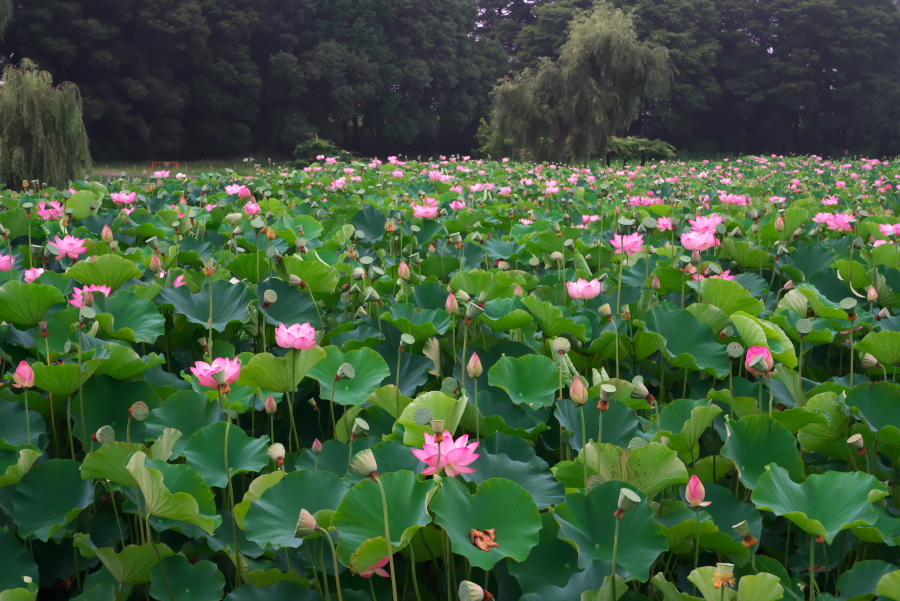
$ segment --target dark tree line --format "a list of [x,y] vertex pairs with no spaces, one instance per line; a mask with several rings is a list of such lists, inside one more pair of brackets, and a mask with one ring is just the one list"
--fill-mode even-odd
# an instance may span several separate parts
[[[299,141],[317,135],[364,154],[469,152],[474,146],[479,122],[491,113],[491,92],[500,77],[559,58],[574,17],[594,4],[587,0],[18,0],[2,44],[6,55],[31,58],[57,81],[74,81],[83,96],[85,119],[95,157],[173,158],[287,155]],[[667,92],[645,101],[629,133],[668,140],[680,149],[702,151],[900,154],[900,11],[895,0],[609,0],[632,15],[639,40],[667,49],[674,76]],[[0,22],[9,17],[9,0],[0,0]]]

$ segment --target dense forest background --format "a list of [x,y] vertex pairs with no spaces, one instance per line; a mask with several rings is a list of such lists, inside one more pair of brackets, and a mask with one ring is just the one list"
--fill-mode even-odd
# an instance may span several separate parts
[[[19,0],[2,44],[6,61],[29,57],[59,81],[73,81],[81,90],[92,153],[96,158],[173,159],[255,156],[288,156],[298,142],[316,135],[364,155],[470,153],[477,146],[476,133],[482,119],[490,120],[491,91],[500,77],[556,56],[565,41],[567,26],[578,11],[591,7],[589,0],[104,0]],[[663,139],[680,149],[699,153],[748,152],[891,155],[900,153],[900,8],[895,0],[612,0],[615,5],[632,13],[641,39],[668,48],[675,79],[665,97],[648,99],[630,134]]]

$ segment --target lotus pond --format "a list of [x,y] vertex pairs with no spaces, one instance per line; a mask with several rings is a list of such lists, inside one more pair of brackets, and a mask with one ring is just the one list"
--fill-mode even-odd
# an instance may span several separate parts
[[210,601],[416,600],[655,601],[900,600],[898,480],[900,453],[900,339],[899,162],[774,157],[592,169],[451,158],[431,162],[322,160],[303,170],[187,176],[160,171],[145,181],[79,182],[62,191],[27,182],[22,191],[0,191],[0,355],[5,377],[0,396],[0,601],[36,599]]

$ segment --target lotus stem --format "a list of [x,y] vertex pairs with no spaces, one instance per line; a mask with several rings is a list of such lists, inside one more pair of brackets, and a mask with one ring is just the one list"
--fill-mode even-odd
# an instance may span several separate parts
[[154,540],[153,539],[150,524],[150,515],[149,510],[146,513],[146,527],[148,535],[148,539],[157,557],[159,565],[161,567],[171,601],[175,601],[176,597],[174,595],[170,580],[163,560]]
[[31,438],[32,440],[31,431],[30,417],[29,406],[29,390],[25,390],[24,395],[24,402],[26,411],[25,415],[27,438],[27,444],[31,445]]
[[613,545],[612,566],[612,597],[613,601],[617,601],[616,588],[617,559],[619,540],[621,518],[616,515],[615,522],[615,528]]
[[584,485],[586,495],[587,493],[588,470],[587,461],[587,443],[588,445],[586,434],[586,416],[585,405],[581,405],[581,429],[582,443],[583,465]]
[[416,575],[416,564],[414,550],[414,546],[411,541],[409,546],[410,554],[410,559],[412,575],[413,586],[415,594],[417,601],[421,601],[421,596]]
[[476,440],[480,440],[480,415],[478,403],[478,380],[476,377],[474,380],[474,402],[476,414],[475,415],[476,436]]
[[[695,510],[696,514],[697,527],[696,530],[696,536],[694,554],[694,570],[697,570],[699,563],[700,542],[701,536],[700,513],[700,509],[698,506]],[[696,585],[695,588],[696,591]]]
[[623,255],[619,265],[619,273],[617,285],[617,293],[616,312],[613,318],[613,322],[616,336],[614,344],[615,346],[616,380],[620,378],[620,364],[618,336],[618,328],[616,319],[621,313],[621,303],[622,281],[624,268],[624,264],[626,260],[626,256],[623,250]]
[[[236,580],[238,587],[243,580],[243,570],[237,524],[234,515],[235,500],[233,484],[229,464],[229,444],[230,432],[232,424],[230,413],[226,409],[226,414],[227,420],[224,441],[224,463],[227,482],[227,487],[229,503],[232,514],[232,525],[235,549],[236,575]],[[228,401],[227,395],[220,395],[224,411],[225,406]]]
[[815,578],[815,547],[816,541],[814,535],[810,541],[810,572],[809,595],[809,601],[814,601],[815,597],[815,589],[816,585]]
[[386,495],[383,483],[380,477],[373,478],[378,485],[381,493],[385,526],[385,533],[388,546],[390,570],[390,576],[393,598],[394,601],[399,601],[398,591],[397,591],[395,567],[393,557],[393,549],[390,532],[388,507]]
[[323,531],[323,537],[326,539],[331,550],[333,562],[333,567],[335,575],[335,583],[339,601],[343,601],[342,590],[340,580],[338,558],[337,560],[336,549],[328,531]]

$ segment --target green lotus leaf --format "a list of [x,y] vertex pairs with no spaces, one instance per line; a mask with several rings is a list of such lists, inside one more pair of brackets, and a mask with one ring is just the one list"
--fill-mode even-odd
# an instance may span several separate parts
[[284,257],[284,263],[288,274],[300,277],[308,288],[315,294],[330,294],[334,292],[340,280],[340,274],[335,268],[320,261],[304,261],[293,255]]
[[729,423],[730,433],[721,454],[731,460],[737,468],[742,483],[749,489],[755,489],[760,478],[766,471],[766,467],[773,463],[785,468],[793,479],[801,481],[804,477],[804,464],[799,452],[796,439],[790,432],[767,415],[751,415]]
[[236,524],[243,530],[247,530],[245,520],[247,512],[253,503],[259,499],[264,492],[276,484],[288,474],[282,470],[278,470],[257,477],[251,482],[240,503],[236,504],[233,514]]
[[588,333],[586,324],[576,322],[569,311],[561,307],[556,306],[551,303],[540,301],[536,296],[527,296],[520,301],[536,319],[545,338],[551,338],[567,332],[582,341],[588,341]]
[[[160,404],[159,397],[151,384],[139,381],[123,382],[107,376],[94,376],[84,384],[83,394],[74,398],[72,402],[73,432],[87,450],[91,448],[91,437],[100,428],[109,424],[116,432],[116,440],[128,442],[145,442],[145,423],[130,419],[129,409],[133,403],[141,401],[147,404],[152,414]],[[83,398],[84,411],[82,411],[80,402]]]
[[45,542],[62,531],[77,518],[82,511],[94,502],[94,487],[92,482],[82,480],[80,472],[81,464],[73,460],[63,459],[51,459],[32,468],[17,485],[12,498],[13,520],[19,528],[19,536],[23,538],[33,537]]
[[145,342],[150,343],[155,342],[158,337],[164,334],[165,320],[153,302],[149,300],[143,300],[137,297],[132,291],[123,290],[107,298],[102,295],[95,295],[94,309],[97,314],[97,320],[106,335],[111,338],[132,343]]
[[205,328],[211,327],[217,331],[223,331],[229,323],[236,321],[243,322],[248,316],[248,306],[255,298],[243,283],[232,284],[224,280],[210,281],[197,293],[193,293],[188,286],[164,288],[157,297],[162,304],[171,304],[176,312],[182,315],[191,323],[199,324]]
[[181,390],[168,397],[156,408],[152,410],[145,423],[147,439],[158,439],[167,428],[177,428],[184,435],[176,441],[172,451],[172,456],[176,458],[180,457],[190,438],[195,433],[205,427],[219,422],[222,418],[222,413],[219,403],[210,399],[206,395],[190,390]]
[[700,286],[701,296],[704,302],[718,308],[726,314],[731,315],[739,310],[756,316],[765,309],[764,303],[753,297],[749,291],[739,282],[720,278],[706,278]]
[[667,303],[654,308],[643,316],[644,331],[656,340],[658,347],[664,354],[668,363],[675,367],[702,371],[722,379],[729,373],[731,368],[725,347],[718,342],[711,328],[706,324],[700,321],[689,312]]
[[[712,503],[703,509],[713,520],[720,531],[732,537],[735,542],[743,544],[743,538],[733,530],[733,526],[746,520],[751,534],[759,540],[763,525],[762,516],[749,504],[743,502],[736,498],[731,491],[724,487],[705,482],[706,500]],[[739,563],[744,564],[749,557],[748,553]]]
[[[185,522],[196,525],[211,535],[222,521],[218,516],[211,517],[201,514],[200,502],[192,495],[184,491],[171,492],[164,482],[164,472],[146,465],[161,467],[155,462],[149,461],[143,452],[136,452],[129,461],[128,469],[132,474],[138,487],[143,495],[143,510],[156,517]],[[208,489],[200,489],[201,501],[210,499],[211,493],[207,496]],[[187,485],[197,488],[197,483],[187,481]],[[181,483],[185,483],[185,476],[181,475]]]
[[879,560],[863,560],[854,564],[852,568],[842,573],[838,580],[837,587],[842,601],[869,601],[877,596],[876,590],[882,578],[898,569],[895,565]]
[[113,254],[106,254],[95,258],[93,257],[75,263],[66,270],[66,275],[83,284],[92,285],[106,285],[115,290],[130,279],[142,277],[143,271],[133,262],[119,255]]
[[38,567],[28,549],[12,534],[4,530],[0,530],[0,555],[3,559],[3,568],[0,572],[0,590],[14,589],[24,584],[23,577],[27,576],[31,578],[35,584],[39,584],[39,578]]
[[88,361],[81,367],[75,363],[53,364],[47,365],[36,361],[32,366],[35,376],[35,385],[40,388],[62,399],[78,391],[79,387],[87,382],[93,372],[98,368],[101,361]]
[[81,471],[82,478],[87,479],[107,480],[125,487],[133,487],[137,485],[133,475],[126,466],[133,454],[144,449],[143,444],[113,441],[103,444],[98,450],[88,453],[83,460]]
[[450,281],[450,288],[454,290],[463,290],[471,296],[476,297],[482,294],[489,299],[511,296],[517,283],[507,276],[496,272],[490,272],[480,269],[470,269],[457,272]]
[[100,363],[94,373],[98,375],[107,375],[118,380],[124,380],[138,375],[151,368],[165,363],[165,358],[155,353],[142,357],[129,347],[120,344],[110,343],[102,346],[110,351],[110,355]]
[[451,325],[451,317],[445,310],[428,310],[419,308],[412,304],[396,304],[391,306],[380,315],[381,319],[394,325],[403,333],[411,335],[418,341],[445,333]]
[[351,555],[350,560],[350,566],[353,571],[357,573],[370,568],[376,564],[382,561],[391,554],[391,550],[387,541],[384,537],[377,537],[366,541],[360,545],[356,552]]
[[[797,367],[798,362],[794,346],[790,339],[779,326],[771,322],[761,319],[742,311],[738,311],[731,316],[732,322],[741,334],[746,346],[765,346],[770,349],[775,360],[782,362],[787,367],[792,369]],[[763,341],[759,336],[760,329],[764,337]]]
[[722,413],[722,409],[706,400],[679,399],[668,404],[662,409],[660,422],[661,434],[669,438],[668,447],[681,454],[694,455],[696,446],[700,438],[717,416]]
[[[260,299],[259,306],[266,318],[267,323],[274,325],[284,324],[309,323],[318,329],[322,329],[319,313],[314,302],[314,298],[308,290],[299,290],[284,281],[276,279],[269,279],[260,283],[256,288],[257,297]],[[267,290],[274,291],[279,299],[273,303],[264,303],[264,296]]]
[[[585,431],[588,441],[592,440],[596,441],[598,427],[600,426],[600,410],[596,403],[589,402],[579,408],[569,399],[555,402],[554,415],[563,427],[570,432],[569,444],[574,450],[579,451],[583,448],[582,433],[582,414],[585,421]],[[638,418],[634,410],[627,406],[624,402],[612,401],[602,416],[602,441],[622,447],[627,447],[638,428]]]
[[[616,480],[628,483],[650,497],[669,486],[687,483],[689,476],[687,470],[675,451],[659,443],[653,443],[631,450],[627,450],[612,444],[604,443],[600,444],[590,443],[576,461],[578,470],[583,470],[583,461],[587,462],[589,475],[597,475],[602,483]],[[564,482],[570,488],[571,482]],[[584,488],[583,481],[579,487]]]
[[[445,530],[450,538],[453,552],[465,556],[473,567],[489,570],[506,557],[523,562],[528,556],[532,548],[538,544],[541,520],[538,508],[528,491],[512,481],[494,477],[481,483],[471,496],[465,486],[457,480],[448,478],[443,481],[431,504],[435,517],[435,522]],[[500,546],[484,550],[474,545],[471,537],[473,531],[495,530],[495,542]]]
[[514,296],[511,298],[501,298],[492,300],[485,303],[485,311],[482,315],[481,319],[490,326],[493,331],[506,331],[518,328],[522,328],[531,323],[534,319],[532,315],[526,311],[520,297]]
[[550,512],[541,514],[542,525],[539,535],[539,542],[531,551],[525,560],[518,562],[508,562],[509,573],[516,578],[523,594],[544,592],[547,587],[561,588],[566,586],[571,576],[577,572],[577,551],[572,545],[558,537],[559,525]]
[[[618,508],[619,491],[627,486],[622,482],[605,482],[594,487],[588,495],[573,493],[566,495],[566,501],[555,509],[554,515],[560,526],[560,538],[572,542],[578,550],[580,567],[585,567],[593,560],[612,561],[614,538],[610,533],[614,531],[617,518],[615,514]],[[619,522],[621,533],[628,533],[619,538],[617,574],[644,582],[649,578],[649,570],[660,554],[669,549],[667,539],[661,527],[653,518],[654,511],[643,497],[642,502],[628,510]]]
[[130,585],[149,582],[151,571],[159,562],[160,557],[165,558],[170,557],[176,554],[166,545],[157,543],[154,549],[152,542],[141,545],[132,544],[127,546],[119,552],[110,547],[96,547],[92,541],[89,534],[79,533],[74,536],[74,547],[80,550],[83,556],[91,558],[97,557],[118,583]]
[[72,216],[76,219],[84,219],[90,216],[91,212],[91,205],[98,199],[97,195],[87,190],[80,190],[65,201],[65,208],[73,210]]
[[260,588],[252,584],[246,584],[235,589],[226,596],[226,601],[323,601],[323,597],[316,591],[308,588],[297,582],[285,580]]
[[[665,575],[661,572],[654,575],[650,580],[654,586],[663,595],[663,601],[700,601],[700,599],[678,591],[677,587],[665,580]],[[729,595],[729,599],[733,596]]]
[[54,286],[32,283],[27,284],[17,280],[12,280],[0,286],[0,320],[7,321],[23,326],[34,327],[46,319],[49,309],[57,304],[64,303],[65,299],[60,291]]
[[464,480],[480,484],[492,478],[503,478],[514,482],[529,492],[540,510],[544,510],[549,506],[561,503],[564,499],[564,486],[554,479],[549,466],[544,460],[538,457],[534,449],[524,440],[518,437],[496,433],[484,439],[478,448],[479,458],[469,466],[476,472],[460,475]]
[[[34,405],[32,403],[26,415],[24,400],[27,394],[30,401],[45,400],[35,391],[26,391],[19,395],[12,395],[10,387],[2,387],[0,391],[0,397],[7,400],[0,400],[0,440],[4,440],[9,444],[16,447],[37,442],[42,434],[46,432],[47,425],[39,412],[34,409]],[[30,422],[31,430],[31,441],[28,440],[28,431],[26,427],[26,419]]]
[[423,408],[431,409],[432,419],[445,420],[445,429],[452,433],[456,431],[465,408],[465,402],[461,399],[455,399],[437,391],[431,391],[420,395],[410,404],[404,408],[398,423],[404,426],[403,444],[414,447],[422,447],[425,441],[424,434],[432,432],[429,424],[418,424],[415,418],[416,414]]
[[[337,550],[341,561],[346,565],[350,565],[350,558],[366,540],[386,536],[382,500],[378,484],[371,479],[365,479],[356,484],[346,494],[332,517],[331,527],[339,532]],[[419,481],[414,473],[409,471],[400,471],[385,474],[380,477],[387,498],[388,514],[392,547],[395,552],[407,546],[417,531],[432,521],[426,509],[427,495],[434,485],[433,481]]]
[[[222,488],[226,486],[230,477],[243,472],[258,472],[270,462],[267,454],[268,442],[267,438],[250,438],[243,429],[235,427],[229,428],[226,422],[218,422],[211,425],[203,427],[192,435],[182,453],[190,466],[197,470],[208,485]],[[226,431],[228,431],[228,463],[226,472],[225,442],[226,438]]]
[[876,594],[882,597],[885,597],[894,601],[900,601],[900,570],[898,570],[882,577],[878,583],[876,589]]
[[758,509],[765,509],[790,520],[808,534],[823,537],[829,545],[840,531],[853,527],[874,524],[878,517],[871,503],[889,495],[886,489],[874,476],[861,472],[828,472],[824,474],[812,474],[802,485],[792,481],[787,470],[773,464],[759,479],[757,487],[752,494],[752,501]]
[[290,349],[283,358],[275,356],[269,353],[257,353],[251,359],[242,369],[238,383],[256,388],[285,393],[294,391],[314,366],[326,356],[326,351],[320,347],[316,346],[311,349],[305,350]]
[[845,403],[848,407],[854,407],[858,409],[860,415],[872,431],[878,433],[879,443],[889,446],[900,446],[900,414],[897,410],[897,399],[900,399],[900,385],[884,381],[861,384],[856,386],[847,393]]
[[811,397],[806,404],[806,409],[818,413],[827,419],[826,423],[812,423],[799,430],[797,436],[802,448],[807,451],[815,451],[835,441],[841,441],[846,439],[850,419],[845,410],[837,401],[838,395],[834,392],[822,392]]
[[855,349],[860,353],[868,353],[872,355],[882,364],[886,366],[900,366],[900,332],[883,330],[876,332],[871,332],[862,339],[855,343]]
[[[722,531],[705,511],[697,512],[692,509],[679,509],[668,513],[657,521],[662,527],[668,539],[669,547],[676,552],[693,548],[698,530],[698,518],[699,516],[700,547],[725,556],[729,561],[739,565],[745,564],[750,559],[750,552],[743,545],[741,541],[736,541],[726,531]],[[730,524],[726,529],[731,530]]]
[[218,569],[215,564],[209,561],[200,561],[192,565],[184,555],[175,555],[163,559],[161,564],[156,565],[151,571],[150,595],[155,599],[162,601],[220,601],[224,595],[225,577]]
[[[183,493],[191,496],[197,505],[199,517],[193,516],[191,520],[178,517],[171,517],[159,513],[152,518],[151,524],[155,529],[160,531],[172,528],[182,531],[184,526],[179,522],[185,521],[206,529],[210,524],[217,529],[222,522],[222,517],[218,515],[215,498],[211,489],[194,469],[184,464],[171,464],[164,460],[152,459],[152,450],[160,445],[158,441],[146,454],[150,459],[145,462],[146,468],[156,470],[161,474],[166,489],[174,495]],[[193,503],[187,503],[192,507]],[[205,520],[212,520],[211,523]]]
[[257,500],[252,501],[243,520],[246,526],[247,538],[263,547],[270,545],[276,549],[285,548],[295,548],[303,545],[303,539],[297,538],[296,533],[301,508],[313,514],[323,510],[336,510],[349,489],[338,477],[329,472],[294,471],[288,474],[262,492]]
[[531,354],[517,358],[504,356],[489,369],[489,384],[505,390],[515,405],[524,404],[532,408],[548,407],[554,403],[559,386],[559,371],[553,361],[545,356]]
[[0,438],[0,487],[12,485],[18,483],[31,468],[37,460],[42,454],[39,448],[31,445],[27,445],[18,446],[9,444],[4,439]]
[[[374,391],[390,373],[388,365],[378,353],[367,347],[345,353],[335,346],[325,347],[326,357],[314,365],[308,375],[320,383],[320,399],[331,400],[337,404],[358,406],[365,403]],[[335,379],[341,366],[347,362],[356,370],[353,378]]]
[[255,252],[247,252],[241,254],[227,263],[224,267],[233,274],[238,280],[245,280],[252,283],[258,283],[263,276],[268,272],[268,260],[265,251],[259,251]]

